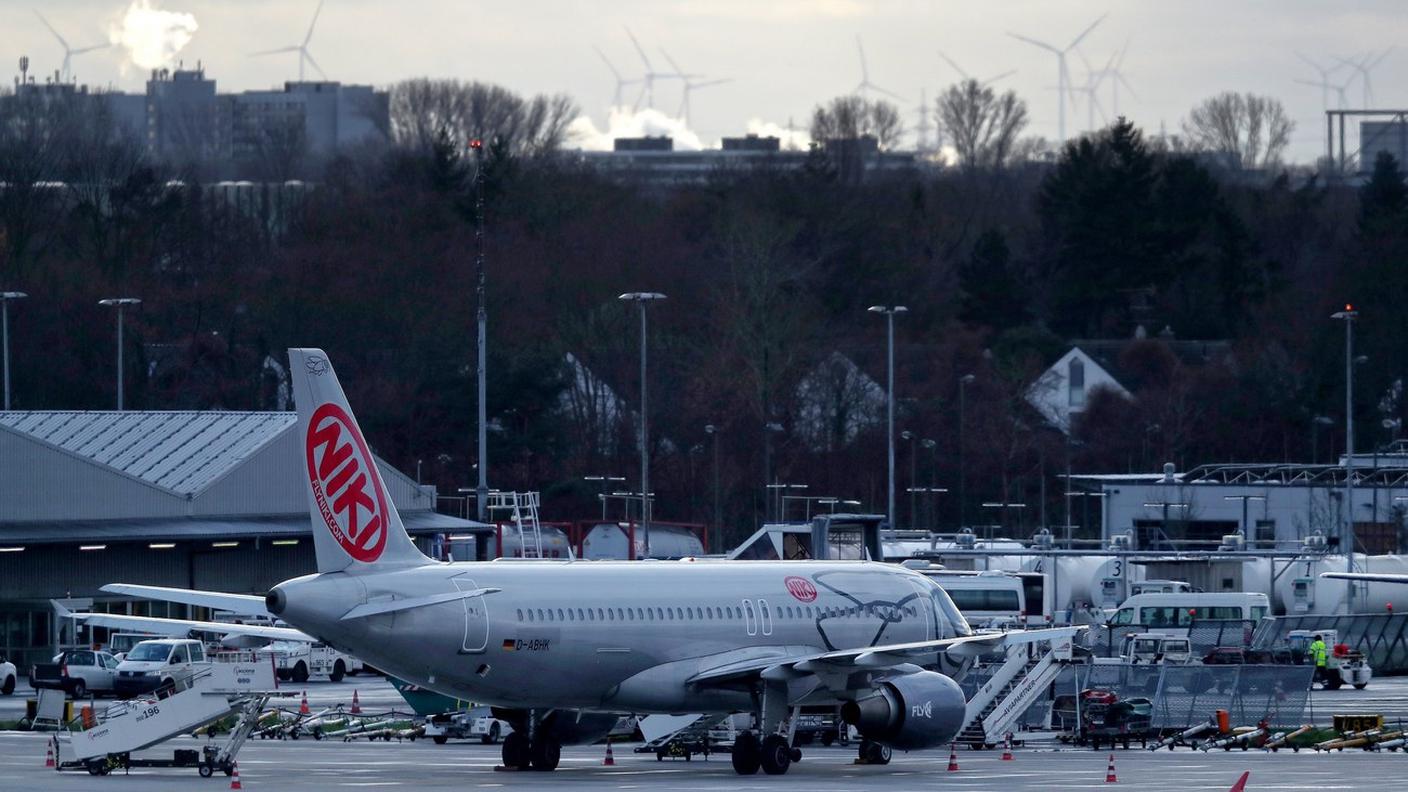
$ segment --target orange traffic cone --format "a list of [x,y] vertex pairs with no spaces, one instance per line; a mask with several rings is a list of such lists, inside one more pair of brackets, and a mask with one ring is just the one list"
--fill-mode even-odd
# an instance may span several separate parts
[[615,766],[614,758],[611,740],[608,736],[606,747],[606,753],[603,764],[605,766]]
[[1107,774],[1105,780],[1106,783],[1117,783],[1117,779],[1114,762],[1114,754],[1110,752],[1108,761]]
[[1004,741],[1004,751],[1001,757],[1001,761],[1013,761],[1014,757],[1012,753],[1012,736],[1010,732],[1006,734]]
[[359,702],[358,691],[354,689],[354,695],[351,708],[350,713],[354,715],[361,715],[361,710]]
[[947,771],[950,772],[955,772],[959,770],[959,766],[956,757],[956,746],[951,742],[951,749]]
[[229,789],[234,790],[240,790],[242,789],[237,762],[233,765],[233,770],[231,778],[231,783]]
[[306,690],[303,693],[299,711],[299,715],[309,715],[310,711],[307,699]]
[[53,739],[47,743],[46,752],[45,768],[57,768],[55,758]]

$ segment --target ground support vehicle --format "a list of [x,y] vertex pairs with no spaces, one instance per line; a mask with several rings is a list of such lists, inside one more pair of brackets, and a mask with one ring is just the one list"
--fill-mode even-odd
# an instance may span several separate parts
[[12,695],[17,685],[17,670],[14,664],[10,662],[2,656],[0,656],[0,694],[7,695]]
[[324,644],[295,641],[276,641],[258,652],[272,657],[279,681],[305,682],[312,676],[325,676],[334,682],[340,682],[347,675],[356,675],[364,669],[361,661]]
[[85,699],[89,694],[114,693],[116,672],[120,661],[106,651],[85,650],[67,650],[55,655],[51,663],[36,664],[31,667],[30,684],[36,689],[61,689],[76,699]]
[[211,668],[203,643],[197,640],[161,638],[147,640],[136,644],[117,667],[114,689],[119,696],[130,697],[155,692],[175,692],[187,689],[196,675],[206,672]]
[[1322,679],[1317,672],[1317,679],[1325,690],[1335,690],[1347,684],[1361,690],[1366,688],[1372,677],[1372,670],[1363,654],[1338,641],[1337,630],[1291,630],[1287,636],[1290,653],[1296,663],[1311,664],[1308,648],[1316,635],[1320,635],[1331,651],[1327,652],[1325,671]]
[[1097,751],[1103,743],[1111,747],[1118,743],[1128,750],[1132,741],[1138,740],[1142,746],[1147,748],[1152,729],[1152,702],[1146,698],[1132,698],[1121,700],[1110,690],[1088,689],[1081,692],[1081,707],[1080,730],[1076,737],[1077,744],[1089,744]]
[[[139,767],[196,767],[201,777],[210,777],[217,769],[231,775],[238,752],[259,723],[262,710],[275,693],[272,669],[267,664],[250,658],[240,662],[219,663],[200,672],[187,687],[162,698],[138,698],[114,704],[84,730],[62,732],[53,739],[58,769],[83,769],[93,775],[108,775],[112,770]],[[237,714],[237,723],[222,742],[206,746],[201,750],[175,750],[170,758],[136,757],[132,755],[233,714]]]
[[431,738],[438,745],[444,744],[451,739],[472,739],[477,738],[485,745],[493,744],[514,731],[509,723],[494,718],[485,712],[472,710],[447,713],[431,716],[425,723],[424,736]]

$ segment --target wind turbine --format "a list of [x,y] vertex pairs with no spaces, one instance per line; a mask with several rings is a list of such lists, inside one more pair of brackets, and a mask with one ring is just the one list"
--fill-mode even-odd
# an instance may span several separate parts
[[1087,71],[1085,85],[1072,88],[1073,91],[1085,94],[1087,101],[1088,120],[1087,131],[1095,131],[1095,111],[1099,110],[1102,122],[1108,121],[1108,117],[1099,102],[1097,93],[1100,85],[1106,77],[1113,73],[1113,68],[1119,53],[1112,54],[1102,69],[1098,71],[1092,71],[1083,54],[1079,53],[1085,63]]
[[641,82],[641,79],[625,79],[603,52],[598,48],[594,46],[593,48],[605,65],[612,73],[615,78],[615,85],[612,103],[613,108],[622,106],[622,100],[623,88]]
[[[1344,84],[1334,84],[1327,81],[1329,80],[1314,81],[1299,79],[1293,81],[1300,84],[1322,88],[1322,92],[1328,97],[1328,91],[1332,90],[1337,94],[1338,109],[1346,109],[1348,105],[1346,96],[1346,92],[1354,77],[1350,77]],[[1326,101],[1326,110],[1329,108],[1328,101]]]
[[692,91],[703,88],[731,82],[733,78],[698,79],[705,75],[685,73],[665,50],[660,48],[661,54],[674,70],[673,76],[681,79],[683,83],[681,105],[676,115],[684,120],[686,127],[690,125],[691,115],[690,99]]
[[642,85],[642,90],[635,103],[634,109],[639,109],[642,98],[646,100],[647,107],[653,109],[654,87],[656,79],[670,79],[682,77],[681,75],[668,73],[656,72],[645,52],[629,28],[624,29],[643,63],[645,70],[641,79]]
[[[1330,75],[1342,68],[1343,64],[1338,65],[1327,68],[1297,50],[1296,56],[1320,74],[1320,82],[1316,83],[1300,80],[1295,81],[1305,84],[1318,85],[1322,88],[1322,103],[1325,110],[1330,109],[1330,100],[1329,91],[1334,87],[1329,81]],[[1342,95],[1340,109],[1344,107]]]
[[[942,51],[938,51],[939,56],[946,62],[965,80],[974,79],[952,59]],[[980,81],[980,85],[984,87],[1017,73],[1017,70],[1013,69],[1002,73],[986,80]]]
[[1360,60],[1354,60],[1342,58],[1335,58],[1343,65],[1348,66],[1359,73],[1362,87],[1363,105],[1364,110],[1370,108],[1373,103],[1373,96],[1370,76],[1371,70],[1379,65],[1388,55],[1392,53],[1395,47],[1389,47],[1376,57],[1372,51],[1365,55]]
[[855,89],[855,93],[864,98],[868,91],[873,91],[902,101],[900,96],[871,82],[869,76],[866,58],[860,36],[856,35],[856,41],[861,67],[862,79]]
[[312,66],[324,80],[328,79],[326,75],[310,54],[308,47],[310,42],[323,5],[324,0],[319,1],[302,43],[285,47],[252,53],[251,57],[255,57],[296,52],[299,56],[298,65],[298,81],[303,83],[305,76],[304,67],[305,63]]
[[61,79],[64,83],[71,79],[71,66],[73,57],[79,55],[94,51],[109,48],[110,44],[95,45],[76,49],[72,48],[64,38],[37,9],[34,13],[65,50],[61,68]]
[[1064,142],[1066,138],[1065,126],[1066,104],[1068,96],[1073,98],[1065,55],[1072,50],[1107,17],[1108,13],[1101,16],[1076,37],[1063,50],[1044,42],[1009,32],[1008,36],[1046,50],[1056,55],[1058,67],[1058,108],[1059,112],[1058,129],[1060,142]]

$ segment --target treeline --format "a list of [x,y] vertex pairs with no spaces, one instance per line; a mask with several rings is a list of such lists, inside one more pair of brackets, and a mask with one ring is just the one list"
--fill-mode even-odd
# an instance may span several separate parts
[[[547,102],[513,116],[543,119],[532,142],[506,140],[491,128],[415,128],[416,143],[331,159],[277,227],[217,203],[180,174],[140,156],[95,157],[95,177],[54,186],[28,180],[23,125],[0,123],[0,289],[31,295],[9,307],[15,409],[109,409],[114,403],[114,316],[100,298],[141,297],[143,306],[127,314],[128,407],[139,409],[273,409],[280,405],[278,362],[286,346],[322,346],[331,355],[375,449],[394,464],[449,493],[474,483],[475,160],[460,141],[482,135],[489,307],[490,484],[496,488],[543,490],[546,519],[599,515],[592,475],[637,477],[638,323],[620,292],[660,291],[670,298],[650,310],[651,475],[660,518],[713,523],[715,446],[724,523],[733,539],[749,533],[766,513],[765,480],[808,485],[805,495],[847,498],[884,510],[886,441],[873,383],[884,383],[884,323],[867,306],[906,304],[896,330],[899,451],[900,523],[951,529],[959,520],[960,459],[970,524],[999,520],[983,501],[1027,502],[1020,532],[1065,521],[1062,473],[1152,470],[1215,461],[1305,461],[1343,447],[1343,327],[1328,316],[1346,301],[1361,309],[1355,345],[1370,361],[1357,374],[1358,448],[1396,437],[1408,350],[1408,200],[1398,163],[1381,159],[1364,187],[1290,174],[1230,178],[1190,154],[1155,145],[1127,121],[1066,145],[1049,165],[988,149],[964,166],[840,179],[819,150],[803,169],[720,173],[697,185],[661,190],[613,180],[553,152],[562,108]],[[1132,338],[1139,324],[1149,336],[1119,353],[1131,400],[1097,391],[1070,438],[1047,427],[1025,399],[1035,379],[1076,338]],[[1178,339],[1227,339],[1231,355],[1191,366],[1159,339],[1165,327]],[[949,494],[916,497],[915,515],[903,490],[913,483],[949,488]],[[417,100],[452,118],[457,106],[427,90]]]

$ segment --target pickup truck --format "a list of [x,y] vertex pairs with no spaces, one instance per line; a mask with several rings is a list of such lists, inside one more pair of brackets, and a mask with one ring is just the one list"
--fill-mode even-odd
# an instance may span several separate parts
[[68,650],[54,656],[52,663],[32,665],[30,675],[31,685],[37,689],[61,689],[76,699],[86,698],[89,694],[112,693],[115,687],[116,670],[119,664],[116,658],[104,651],[86,650]]

